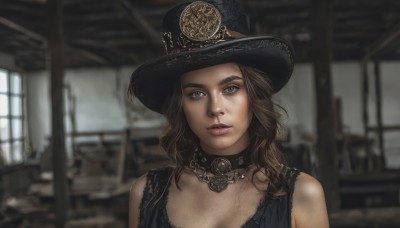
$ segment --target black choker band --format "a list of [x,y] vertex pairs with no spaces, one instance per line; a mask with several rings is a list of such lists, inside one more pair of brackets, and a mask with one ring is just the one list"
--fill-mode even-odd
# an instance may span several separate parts
[[245,150],[237,154],[225,156],[209,155],[204,152],[199,148],[195,153],[195,158],[200,166],[204,167],[207,172],[210,172],[215,175],[221,175],[226,174],[234,170],[239,169],[244,169],[248,168],[250,164],[250,160],[247,155]]

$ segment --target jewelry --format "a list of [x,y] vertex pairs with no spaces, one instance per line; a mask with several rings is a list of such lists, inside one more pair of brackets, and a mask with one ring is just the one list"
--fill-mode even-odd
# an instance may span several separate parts
[[221,25],[222,18],[220,13],[218,9],[212,4],[200,1],[196,1],[188,5],[181,13],[180,18],[179,25],[183,35],[184,35],[191,40],[196,41],[203,41],[211,39],[218,31]]
[[201,182],[204,182],[208,184],[209,189],[213,191],[218,193],[223,191],[227,188],[228,184],[232,184],[237,182],[239,180],[244,178],[247,171],[247,169],[241,172],[240,173],[237,169],[233,171],[230,175],[224,174],[223,174],[212,176],[207,175],[207,172],[205,168],[201,166],[197,163],[196,159],[192,159],[189,165],[189,167]]
[[222,17],[217,7],[209,3],[201,1],[195,1],[187,6],[182,10],[179,20],[180,33],[174,35],[170,32],[161,32],[161,38],[168,55],[210,46],[228,40],[246,37],[239,32],[231,30],[222,24]]
[[237,169],[246,169],[250,164],[250,160],[246,154],[246,150],[234,155],[222,156],[213,155],[209,155],[205,153],[200,149],[196,149],[195,154],[195,158],[199,165],[205,168],[206,171],[210,172],[215,175],[222,175],[230,172]]

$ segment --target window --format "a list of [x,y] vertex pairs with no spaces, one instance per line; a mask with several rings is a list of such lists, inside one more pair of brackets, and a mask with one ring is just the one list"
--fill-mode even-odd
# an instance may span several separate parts
[[22,83],[22,78],[20,74],[2,69],[0,69],[0,157],[0,162],[4,162],[6,165],[20,163],[24,160],[24,136],[23,132],[24,122],[23,106],[24,98]]

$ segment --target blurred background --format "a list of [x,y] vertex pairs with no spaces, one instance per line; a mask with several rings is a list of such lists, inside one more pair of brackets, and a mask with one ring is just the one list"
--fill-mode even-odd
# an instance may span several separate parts
[[[159,35],[161,20],[166,11],[181,1],[173,0],[0,0],[0,227],[127,227],[129,191],[132,181],[147,171],[170,163],[159,144],[166,122],[162,116],[147,109],[135,99],[128,99],[127,91],[130,75],[135,68],[147,60],[165,54]],[[331,227],[400,227],[400,0],[242,0],[243,5],[250,14],[250,24],[254,34],[273,34],[281,36],[292,43],[296,53],[293,77],[287,86],[275,96],[275,100],[288,111],[282,118],[284,125],[280,135],[281,145],[289,164],[318,178],[324,186],[330,217]]]

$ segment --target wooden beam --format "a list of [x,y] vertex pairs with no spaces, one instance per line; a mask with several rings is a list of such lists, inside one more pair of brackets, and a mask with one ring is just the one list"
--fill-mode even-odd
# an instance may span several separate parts
[[331,71],[332,47],[332,30],[333,8],[333,0],[327,0],[323,1],[317,0],[310,1],[311,7],[312,25],[311,29],[313,61],[313,66],[315,81],[316,96],[317,116],[317,133],[318,139],[317,143],[318,171],[318,176],[325,191],[328,209],[332,210],[336,210],[340,208],[339,188],[338,187],[339,178],[337,153],[336,144],[336,132],[335,125],[333,96],[332,92]]
[[[49,44],[47,38],[22,26],[16,23],[5,18],[0,16],[0,24],[2,24],[13,30],[17,31],[30,38],[41,42],[45,47]],[[66,49],[69,49],[95,62],[105,65],[110,65],[110,63],[105,59],[93,53],[83,49],[75,47],[72,46],[67,44],[64,44]]]
[[368,131],[379,131],[379,127],[381,130],[388,131],[399,131],[400,129],[400,125],[393,125],[391,126],[385,126],[377,127],[379,126],[374,127],[376,126],[372,127],[372,126],[367,128]]
[[[369,130],[368,129],[369,122],[368,103],[369,88],[368,67],[368,61],[362,61],[361,65],[362,69],[362,80],[361,84],[362,84],[361,88],[362,96],[362,119],[364,130],[364,138],[367,139],[368,137]],[[367,156],[367,167],[369,171],[373,168],[372,155],[373,157],[372,152],[369,145],[365,143],[364,148],[365,149]]]
[[76,44],[87,46],[91,46],[95,48],[102,49],[103,49],[116,55],[123,58],[128,58],[135,63],[140,62],[139,58],[135,55],[126,55],[129,54],[133,54],[131,53],[126,53],[122,51],[120,51],[116,48],[108,46],[108,42],[99,42],[91,40],[83,39],[74,39],[72,42]]
[[152,43],[156,45],[157,46],[161,47],[163,46],[161,40],[160,32],[156,31],[150,24],[142,15],[137,8],[132,5],[132,4],[125,0],[118,0],[118,3],[123,7],[124,11],[127,15],[132,24],[133,24],[145,32],[150,39]]
[[375,87],[376,103],[376,116],[377,126],[378,132],[377,130],[378,138],[378,143],[380,155],[380,160],[382,167],[385,167],[385,162],[384,135],[383,129],[382,110],[382,97],[381,84],[380,65],[378,61],[375,61],[374,64]]
[[39,41],[46,45],[47,43],[47,39],[43,36],[28,29],[16,23],[5,18],[0,16],[0,23],[13,30],[21,33],[31,38]]
[[129,136],[130,131],[128,128],[121,136],[120,152],[118,156],[118,160],[117,179],[117,187],[122,186],[123,184],[124,179],[124,175],[126,155],[128,152],[130,148],[131,143],[130,138],[130,134]]
[[21,2],[35,3],[40,4],[46,4],[47,2],[47,0],[18,0]]
[[65,145],[64,120],[63,82],[64,76],[64,48],[63,13],[63,7],[62,0],[48,0],[49,30],[50,31],[49,38],[50,69],[51,75],[51,92],[52,122],[52,152],[54,184],[55,208],[54,207],[55,217],[55,228],[63,228],[68,217],[69,199],[67,178],[66,174],[67,168]]
[[363,61],[367,62],[368,61],[382,50],[393,42],[398,40],[400,37],[400,24],[399,24],[396,26],[390,31],[383,35],[374,42],[367,50],[363,58]]
[[74,52],[76,52],[84,57],[93,61],[99,63],[103,65],[110,65],[110,63],[105,59],[91,52],[84,50],[81,48],[77,48],[70,45],[66,45],[65,48],[70,50]]

